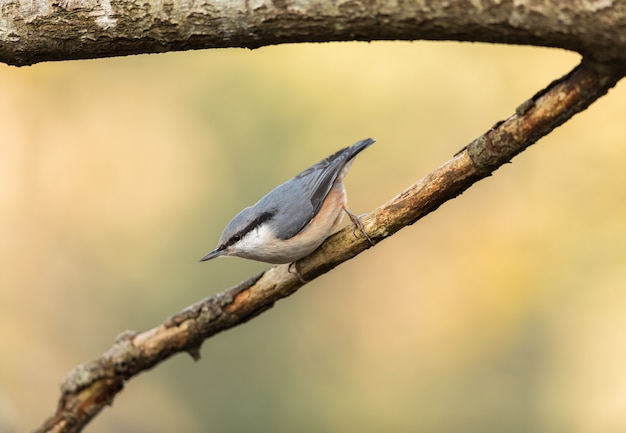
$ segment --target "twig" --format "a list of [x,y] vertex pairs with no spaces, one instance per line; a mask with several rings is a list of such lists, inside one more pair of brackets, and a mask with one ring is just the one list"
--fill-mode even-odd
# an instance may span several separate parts
[[[61,387],[61,396],[55,413],[38,428],[36,432],[78,432],[107,405],[111,403],[130,378],[179,352],[186,351],[196,360],[200,359],[199,350],[204,340],[222,331],[244,323],[272,307],[275,302],[297,291],[304,284],[282,264],[221,293],[205,299],[178,313],[157,327],[141,333],[125,333],[119,337],[111,348],[96,360],[79,366],[69,373]],[[449,161],[374,211],[362,217],[364,228],[376,244],[431,212],[447,201],[457,196],[479,180],[487,176],[542,137],[602,96],[624,75],[622,69],[583,62],[579,66],[522,104],[510,118],[498,124],[464,148]],[[315,252],[298,263],[300,272],[308,282],[372,246],[364,236],[354,235],[349,227],[333,235]]]

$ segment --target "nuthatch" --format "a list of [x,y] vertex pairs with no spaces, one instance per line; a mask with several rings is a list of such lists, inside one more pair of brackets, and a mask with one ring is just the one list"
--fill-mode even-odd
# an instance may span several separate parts
[[343,180],[356,155],[376,141],[369,138],[358,142],[352,146],[340,150],[272,190],[255,204],[244,209],[231,220],[222,233],[216,248],[199,260],[204,261],[221,256],[235,256],[275,264],[295,262],[314,251],[333,231],[341,222],[344,210],[368,240],[373,243],[364,230],[360,220],[347,209],[346,193]]

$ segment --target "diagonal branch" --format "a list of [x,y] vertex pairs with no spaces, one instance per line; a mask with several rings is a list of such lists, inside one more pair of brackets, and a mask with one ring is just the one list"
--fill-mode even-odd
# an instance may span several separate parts
[[195,49],[230,47],[254,48],[282,43],[359,40],[447,40],[491,42],[556,47],[575,51],[596,60],[626,62],[626,2],[553,0],[549,1],[521,0],[512,1],[490,0],[473,1],[451,0],[443,2],[404,0],[297,0],[160,1],[148,0],[0,0],[0,62],[21,66],[45,61],[92,58]]
[[[176,353],[186,351],[197,361],[201,344],[215,334],[243,323],[272,307],[275,302],[295,292],[303,285],[295,275],[289,273],[287,264],[271,269],[221,293],[205,299],[178,313],[157,327],[141,333],[124,333],[99,359],[76,367],[62,383],[61,395],[56,412],[39,427],[38,432],[78,432],[107,405],[111,403],[127,381],[139,373],[153,367]],[[621,79],[625,71],[583,61],[579,66],[518,107],[513,115],[473,141],[450,160],[386,203],[362,218],[366,231],[375,242],[379,242],[437,209],[440,205],[457,196],[479,180],[487,176],[542,137],[602,96]],[[355,236],[348,227],[330,237],[316,252],[298,262],[301,274],[308,280],[314,279],[371,246],[362,236]]]

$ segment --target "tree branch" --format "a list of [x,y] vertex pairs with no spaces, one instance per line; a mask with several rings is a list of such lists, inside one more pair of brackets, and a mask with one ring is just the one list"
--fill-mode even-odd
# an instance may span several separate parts
[[[186,351],[197,361],[201,344],[209,337],[245,322],[272,307],[275,302],[295,292],[303,285],[294,274],[289,273],[287,264],[273,268],[217,295],[205,299],[180,312],[153,329],[140,333],[125,332],[99,359],[76,367],[63,382],[58,406],[55,413],[36,431],[41,432],[78,432],[107,405],[111,403],[129,379],[179,352]],[[487,176],[539,139],[605,94],[625,74],[622,69],[584,62],[568,74],[520,105],[512,116],[473,141],[450,160],[382,206],[362,218],[366,231],[375,242],[379,242],[431,212],[447,201],[457,196],[479,180]],[[347,227],[329,238],[317,251],[297,263],[301,274],[308,280],[312,280],[370,247],[367,241]]]
[[626,2],[616,2],[556,0],[539,2],[532,0],[503,1],[498,0],[430,2],[418,2],[414,0],[231,0],[222,2],[200,1],[77,0],[43,0],[28,2],[17,0],[1,0],[0,5],[0,62],[20,66],[45,61],[92,58],[195,49],[229,47],[254,48],[281,43],[359,40],[445,40],[476,41],[556,47],[577,51],[587,58],[624,63],[626,59]]

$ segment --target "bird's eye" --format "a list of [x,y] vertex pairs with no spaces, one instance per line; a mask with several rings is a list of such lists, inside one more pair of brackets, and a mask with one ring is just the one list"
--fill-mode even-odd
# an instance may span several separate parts
[[234,242],[239,242],[241,239],[241,235],[237,234],[235,235],[230,239]]

